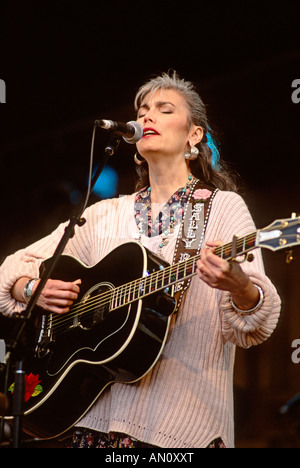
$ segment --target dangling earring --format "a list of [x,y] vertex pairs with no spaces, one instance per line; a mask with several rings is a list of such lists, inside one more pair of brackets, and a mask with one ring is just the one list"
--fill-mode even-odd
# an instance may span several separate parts
[[188,148],[186,151],[184,155],[184,157],[188,160],[195,160],[199,154],[199,151],[197,147],[195,146],[191,146],[190,151]]
[[136,152],[134,155],[134,160],[137,165],[142,165],[145,161],[146,163],[145,159],[140,160],[138,157],[138,153]]

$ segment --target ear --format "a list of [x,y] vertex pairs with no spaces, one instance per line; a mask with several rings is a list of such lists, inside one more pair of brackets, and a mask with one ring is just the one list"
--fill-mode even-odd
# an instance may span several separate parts
[[189,142],[191,146],[195,146],[196,144],[200,143],[203,137],[204,133],[204,132],[202,127],[193,125],[189,133]]

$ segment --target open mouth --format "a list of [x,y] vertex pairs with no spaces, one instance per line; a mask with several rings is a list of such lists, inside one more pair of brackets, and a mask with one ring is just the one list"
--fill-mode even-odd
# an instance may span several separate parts
[[151,128],[145,128],[143,132],[143,138],[145,137],[149,137],[155,135],[159,135],[159,134],[155,129]]

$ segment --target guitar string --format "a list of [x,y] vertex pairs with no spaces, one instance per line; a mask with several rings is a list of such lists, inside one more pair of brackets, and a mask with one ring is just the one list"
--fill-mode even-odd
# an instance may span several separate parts
[[[171,265],[163,270],[157,271],[148,276],[140,278],[111,290],[93,297],[83,303],[81,301],[73,307],[72,306],[69,314],[65,316],[54,316],[52,322],[60,322],[59,325],[66,321],[72,321],[80,309],[84,310],[84,315],[87,316],[90,311],[94,311],[90,308],[97,304],[98,307],[107,305],[111,303],[118,303],[119,300],[120,305],[114,306],[112,310],[116,309],[133,302],[154,292],[151,288],[152,281],[152,277],[156,277],[155,285],[167,275],[169,280],[167,284],[162,283],[159,289],[164,289],[180,280],[179,273],[186,271],[195,264],[195,261],[201,256],[197,255],[198,256],[192,257],[185,262],[181,262],[176,265]],[[232,243],[225,244],[215,249],[216,254],[224,253],[227,247],[231,247]],[[133,295],[132,299],[124,303],[120,302],[120,299],[128,298],[132,293],[132,285],[135,285],[133,289],[134,293],[138,292],[138,296]],[[237,247],[245,244],[245,238],[241,239],[239,243],[237,240]],[[185,276],[185,277],[193,275],[196,271],[192,270],[192,273]],[[247,236],[248,242],[250,237],[252,238],[254,234],[252,234]],[[141,286],[144,294],[140,295]],[[177,280],[171,279],[174,275],[174,273]],[[98,301],[99,296],[102,300]],[[144,292],[148,289],[147,293]],[[173,274],[171,274],[173,269]]]
[[[92,298],[84,303],[80,302],[74,306],[69,314],[65,317],[55,315],[52,320],[54,322],[58,321],[60,323],[55,327],[64,326],[64,322],[68,322],[73,320],[72,315],[76,316],[79,310],[83,309],[85,315],[94,314],[94,305],[100,306],[105,305],[122,300],[129,295],[129,301],[121,304],[110,310],[114,310],[123,306],[131,303],[141,298],[151,294],[156,291],[151,290],[151,278],[156,276],[156,285],[166,276],[166,272],[168,272],[170,284],[162,284],[160,288],[161,290],[175,283],[181,279],[191,276],[191,273],[182,278],[178,278],[182,271],[181,266],[186,271],[193,265],[196,259],[200,258],[200,256],[190,258],[188,261],[179,264],[170,266],[161,271],[155,272],[147,277],[140,278],[129,283],[118,287],[105,293],[102,293]],[[256,247],[252,243],[256,239],[257,231],[242,238],[238,238],[236,244],[236,251],[242,246],[244,250],[241,252],[237,252],[240,256]],[[230,243],[221,245],[215,249],[215,253],[223,258],[235,258],[231,255],[232,249],[232,242]],[[131,290],[135,282],[134,291],[138,285],[138,296],[130,299]],[[143,292],[142,296],[140,294],[141,286],[147,287],[149,288],[148,293]],[[297,218],[294,222],[288,222],[289,227],[300,224]],[[176,280],[171,280],[171,269],[177,278]],[[287,228],[286,224],[281,224],[276,228]],[[245,249],[249,241],[251,242],[250,246]],[[102,298],[102,303],[98,301],[98,297]],[[290,237],[292,235],[286,235],[285,238]],[[192,276],[196,272],[192,271]],[[158,278],[161,274],[162,278]],[[109,301],[105,299],[109,297]],[[85,305],[88,304],[89,308]]]
[[[100,307],[115,303],[120,305],[114,306],[112,310],[116,309],[129,304],[158,290],[163,289],[181,280],[180,274],[188,271],[193,266],[192,272],[187,274],[184,278],[195,275],[195,263],[200,258],[199,254],[183,262],[173,265],[168,266],[162,270],[156,271],[148,276],[143,277],[109,290],[106,292],[92,297],[92,298],[74,305],[66,316],[55,315],[52,319],[53,328],[57,329],[59,327],[64,326],[64,322],[70,322],[82,309],[84,313],[85,318],[94,311],[94,306]],[[215,254],[224,258],[224,254],[228,260],[231,256],[232,242],[220,246],[215,249]],[[255,232],[243,238],[238,238],[236,244],[236,250],[247,245],[251,241],[255,240],[257,232]],[[165,279],[168,279],[168,283],[164,284]],[[143,294],[139,295],[141,290],[143,290]],[[162,282],[161,286],[157,287],[160,282]],[[253,248],[251,244],[248,250]],[[176,279],[170,279],[175,275]],[[126,303],[123,299],[127,299]],[[144,290],[148,291],[146,294]],[[155,288],[153,292],[153,287]]]
[[[148,285],[150,288],[148,293],[141,296],[151,295],[151,278],[156,276],[157,277],[155,282],[158,283],[160,279],[159,276],[166,277],[166,272],[174,270],[175,275],[177,269],[177,278],[179,275],[180,269],[179,267],[183,266],[184,270],[188,269],[187,265],[192,262],[193,264],[196,257],[191,257],[188,261],[180,263],[176,265],[171,265],[160,271],[156,271],[147,277],[142,277],[131,282],[110,290],[106,293],[102,293],[84,302],[85,303],[80,302],[73,307],[72,311],[75,315],[80,308],[87,309],[86,304],[92,305],[95,303],[101,305],[101,301],[97,303],[99,296],[103,299],[103,304],[111,303],[112,295],[115,302],[130,294],[131,289],[131,285],[135,283],[140,288],[141,285],[150,281],[150,285],[145,284],[146,288]],[[258,231],[256,231],[242,238],[241,237],[237,238],[236,249],[240,247],[244,248],[243,252],[237,252],[239,256],[256,247],[252,243],[255,239]],[[224,258],[224,254],[229,258],[235,258],[231,255],[232,251],[232,242],[220,246],[215,249],[215,253],[223,258]],[[163,284],[159,289],[163,289],[179,281],[178,277],[175,282],[172,280],[170,284]],[[289,222],[288,225],[292,226],[300,224],[297,218],[294,222]],[[288,227],[284,224],[275,227],[285,228]],[[140,299],[140,296],[133,298],[130,302]],[[129,302],[127,302],[114,308],[116,309],[122,307],[122,305],[128,304]],[[245,250],[246,245],[251,240],[251,245],[246,248]],[[106,302],[106,297],[109,297],[109,302]],[[68,319],[71,314],[68,314]],[[198,255],[197,258],[201,258]],[[58,316],[59,319],[62,318]],[[170,273],[169,276],[171,278]]]
[[[70,308],[70,312],[65,316],[54,316],[52,322],[53,326],[56,330],[65,322],[73,321],[73,317],[76,317],[81,310],[83,310],[85,319],[89,314],[89,312],[94,313],[95,306],[99,307],[114,304],[120,303],[120,305],[115,306],[110,310],[115,310],[123,306],[128,305],[133,302],[153,293],[151,286],[152,285],[160,283],[160,281],[168,279],[168,283],[161,284],[161,286],[155,290],[164,289],[174,283],[171,279],[172,266],[170,266],[161,271],[154,272],[149,276],[142,277],[133,281],[101,294],[97,295],[83,303],[81,302]],[[197,259],[196,256],[191,258],[188,263],[190,268]],[[126,302],[123,301],[130,296],[133,296]],[[152,283],[152,278],[156,276],[158,277]],[[140,293],[143,287],[143,293],[142,296]],[[145,290],[149,290],[146,294]],[[59,322],[57,326],[56,322]],[[178,271],[180,272],[181,267]]]
[[[111,303],[116,303],[120,302],[120,305],[114,306],[112,310],[114,310],[123,306],[131,303],[154,292],[151,288],[152,278],[156,276],[155,285],[165,277],[167,272],[169,280],[167,284],[162,283],[159,289],[163,289],[179,281],[178,276],[183,270],[187,271],[191,266],[195,265],[195,262],[200,256],[190,258],[189,260],[176,265],[177,266],[171,265],[163,270],[155,272],[147,277],[143,277],[109,291],[100,294],[83,303],[81,302],[77,304],[73,307],[68,315],[64,316],[53,316],[52,323],[57,330],[57,326],[63,326],[63,322],[68,322],[73,320],[73,316],[77,315],[78,311],[83,310],[85,317],[94,312],[94,305],[97,305],[98,307],[107,305]],[[215,253],[224,253],[225,249],[233,244],[229,243],[230,244],[225,244],[215,249]],[[131,300],[130,296],[132,288],[132,284],[135,284],[133,291],[136,292],[136,288],[138,285],[138,296],[133,296]],[[237,247],[245,243],[245,239],[240,239],[241,242],[237,242]],[[120,299],[128,298],[129,294],[129,300],[121,304]],[[196,271],[192,270],[193,271],[184,277],[192,276]],[[140,296],[141,285],[143,289],[143,294]],[[177,280],[171,279],[174,275],[174,273]],[[53,324],[53,322],[59,322],[59,325]],[[246,238],[252,237],[254,235],[250,235]],[[102,300],[98,301],[99,296]],[[171,275],[172,270],[173,270],[173,274]],[[148,289],[147,293],[144,292]]]

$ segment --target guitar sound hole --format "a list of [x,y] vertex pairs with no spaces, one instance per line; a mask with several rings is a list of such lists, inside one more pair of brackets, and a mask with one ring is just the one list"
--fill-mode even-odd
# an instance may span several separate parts
[[96,285],[90,289],[80,301],[83,306],[83,310],[79,316],[79,322],[81,327],[85,329],[90,329],[107,318],[110,310],[111,297],[113,288],[113,285],[109,283],[103,283]]

